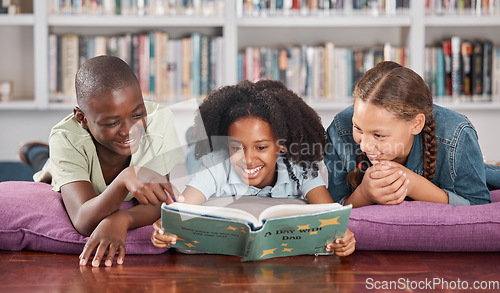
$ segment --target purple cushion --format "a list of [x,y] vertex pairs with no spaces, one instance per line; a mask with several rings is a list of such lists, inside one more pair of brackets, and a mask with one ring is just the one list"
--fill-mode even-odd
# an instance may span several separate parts
[[[60,193],[51,190],[52,186],[48,184],[42,183],[19,181],[0,182],[0,250],[9,250],[13,251],[28,250],[73,254],[80,254],[88,238],[83,236],[76,231],[72,225],[63,205]],[[168,249],[159,249],[153,246],[150,240],[153,226],[147,226],[128,231],[126,245],[126,254],[158,254],[164,252]],[[133,202],[124,202],[120,208],[125,209],[133,206]]]
[[454,206],[442,204],[412,201],[406,201],[399,205],[372,205],[353,209],[348,227],[356,236],[356,250],[391,250],[414,251],[500,251],[500,190],[491,191],[492,203],[484,205],[468,206]]

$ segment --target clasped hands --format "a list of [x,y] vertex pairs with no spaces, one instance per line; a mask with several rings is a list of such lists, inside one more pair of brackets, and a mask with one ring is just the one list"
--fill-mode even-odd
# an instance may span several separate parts
[[414,173],[397,162],[391,161],[380,161],[367,169],[361,183],[358,187],[366,200],[379,204],[392,205],[400,204],[409,194],[408,190],[410,182],[410,178]]

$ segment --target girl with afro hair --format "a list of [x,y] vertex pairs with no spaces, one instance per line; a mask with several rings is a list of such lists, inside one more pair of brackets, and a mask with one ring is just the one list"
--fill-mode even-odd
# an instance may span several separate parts
[[[257,196],[277,198],[295,198],[304,199],[313,204],[329,203],[333,201],[319,172],[319,164],[322,160],[326,145],[326,133],[316,112],[297,95],[288,89],[280,81],[262,80],[257,82],[243,81],[235,85],[223,87],[210,93],[200,105],[198,114],[195,118],[193,134],[195,138],[195,157],[200,160],[201,165],[188,183],[181,200],[191,204],[202,204],[211,197],[232,196]],[[350,255],[355,249],[355,241],[353,233],[348,229],[345,236],[327,245],[326,250],[331,251],[340,256]],[[162,224],[158,220],[154,226],[152,241],[156,247],[165,247],[176,242],[175,235],[168,235],[160,228]]]

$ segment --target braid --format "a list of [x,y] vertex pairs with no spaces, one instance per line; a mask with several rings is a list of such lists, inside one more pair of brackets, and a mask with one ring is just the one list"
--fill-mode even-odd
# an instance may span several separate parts
[[292,167],[292,166],[287,156],[283,156],[283,160],[286,166],[288,173],[290,177],[294,181],[297,183],[297,189],[301,188],[300,187],[300,183],[298,179],[294,173]]
[[435,132],[436,123],[433,115],[431,114],[426,120],[425,125],[422,132],[423,144],[424,153],[423,156],[423,164],[424,166],[423,175],[427,180],[431,181],[434,177],[436,169],[437,147]]
[[366,155],[367,154],[363,152],[358,155],[357,162],[358,163],[355,169],[348,173],[347,178],[348,181],[353,187],[355,189],[360,185],[364,176],[365,172],[368,167],[368,159]]

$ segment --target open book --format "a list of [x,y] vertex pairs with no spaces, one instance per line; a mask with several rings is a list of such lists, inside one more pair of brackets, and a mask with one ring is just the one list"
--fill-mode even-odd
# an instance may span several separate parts
[[163,204],[161,213],[162,221],[162,226],[166,232],[177,235],[177,242],[172,247],[210,253],[243,256],[242,261],[253,261],[277,257],[308,254],[332,254],[325,250],[326,245],[345,235],[350,214],[351,206],[342,206],[336,203],[328,204],[305,204],[302,200],[292,199],[281,199],[250,196],[218,198],[202,206],[181,203]]

